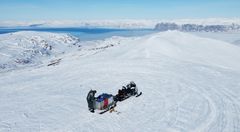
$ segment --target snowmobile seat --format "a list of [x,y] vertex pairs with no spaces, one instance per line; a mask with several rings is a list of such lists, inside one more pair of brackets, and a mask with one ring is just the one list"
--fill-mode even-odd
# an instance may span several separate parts
[[97,101],[100,102],[107,98],[109,98],[113,95],[104,93],[102,94],[97,97]]
[[113,95],[104,93],[100,95],[96,98],[95,105],[95,109],[102,110],[106,109],[110,107],[115,104],[115,102],[113,98]]

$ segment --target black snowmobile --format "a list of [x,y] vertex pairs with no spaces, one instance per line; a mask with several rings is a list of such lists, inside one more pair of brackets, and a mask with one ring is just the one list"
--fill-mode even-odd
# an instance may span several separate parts
[[123,88],[118,90],[118,94],[115,96],[114,100],[117,101],[122,101],[132,96],[136,96],[137,97],[141,95],[142,93],[143,92],[138,93],[138,89],[136,85],[132,80],[128,85],[124,86],[121,87]]

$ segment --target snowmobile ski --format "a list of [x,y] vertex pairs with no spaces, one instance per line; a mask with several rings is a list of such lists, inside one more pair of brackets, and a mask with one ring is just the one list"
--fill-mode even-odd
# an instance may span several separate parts
[[111,109],[106,109],[108,110],[105,110],[99,113],[99,114],[103,114],[109,111]]
[[142,95],[142,92],[139,93],[139,94],[134,97],[138,97]]
[[99,113],[99,114],[103,114],[115,108],[117,106],[115,105],[107,109],[100,112]]

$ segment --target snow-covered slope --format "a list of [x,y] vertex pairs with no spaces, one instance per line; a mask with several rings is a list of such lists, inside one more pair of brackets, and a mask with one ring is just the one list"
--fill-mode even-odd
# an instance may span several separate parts
[[42,63],[43,58],[49,58],[57,55],[62,54],[72,49],[71,47],[76,47],[77,43],[79,43],[79,39],[75,37],[65,34],[56,34],[52,33],[40,32],[22,31],[24,32],[20,32],[5,34],[0,35],[0,72],[3,71],[14,69],[21,67],[25,67],[30,65],[34,65]]
[[[50,67],[41,67],[37,69],[24,69],[1,74],[0,79],[0,131],[115,131],[184,131],[226,131],[230,132],[235,131],[240,131],[240,82],[240,47],[225,42],[209,39],[197,37],[189,34],[178,32],[164,32],[137,38],[124,39],[116,37],[105,41],[96,45],[89,46],[62,56],[62,61],[59,65]],[[90,113],[87,108],[86,95],[90,89],[96,89],[100,95],[101,92],[116,94],[119,88],[131,80],[135,81],[140,91],[144,94],[138,98],[130,98],[125,101],[118,103],[115,109],[118,112],[108,113],[102,115]],[[87,53],[95,51],[90,54]]]
[[219,40],[239,46],[240,44],[240,32],[233,32],[229,33],[225,32],[192,32],[192,34],[202,37],[207,38],[216,39],[214,40]]

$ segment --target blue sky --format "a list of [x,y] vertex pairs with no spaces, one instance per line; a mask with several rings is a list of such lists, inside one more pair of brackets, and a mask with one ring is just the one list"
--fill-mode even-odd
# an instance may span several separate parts
[[102,19],[169,19],[192,18],[209,18],[213,17],[218,18],[223,17],[227,18],[240,17],[240,0],[0,0],[0,20],[69,20]]

